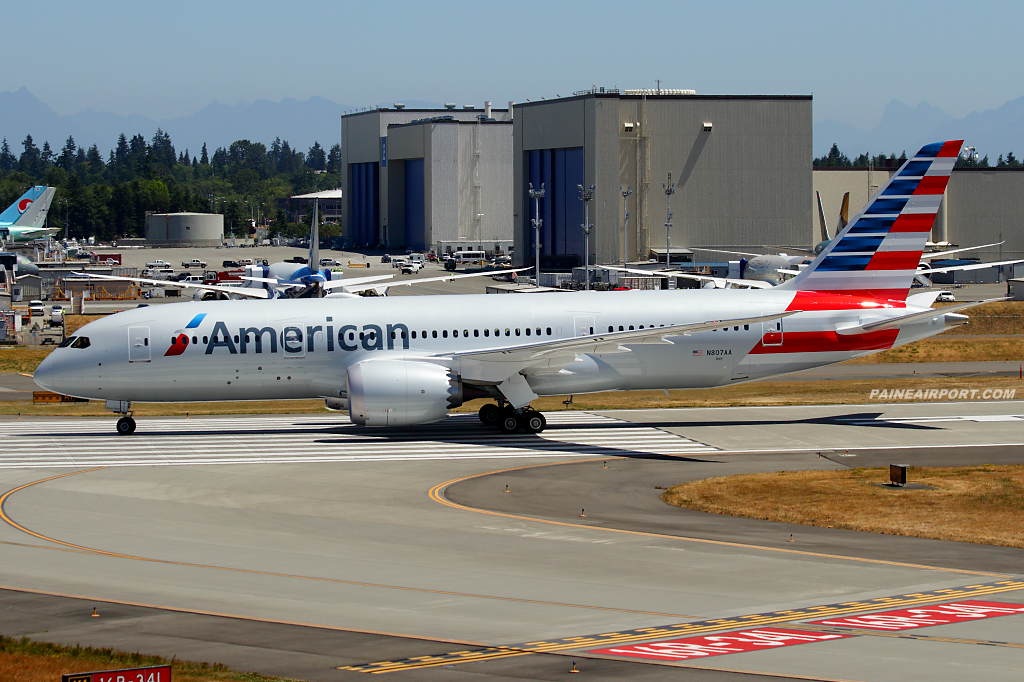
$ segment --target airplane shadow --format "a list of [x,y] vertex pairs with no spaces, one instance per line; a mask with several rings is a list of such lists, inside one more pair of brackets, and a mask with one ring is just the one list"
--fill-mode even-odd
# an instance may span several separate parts
[[857,426],[873,428],[907,429],[912,430],[942,430],[942,427],[902,422],[893,422],[879,419],[881,412],[872,413],[858,413],[792,420],[762,419],[715,421],[668,421],[642,422],[642,425],[658,428],[719,427],[790,425],[814,425]]

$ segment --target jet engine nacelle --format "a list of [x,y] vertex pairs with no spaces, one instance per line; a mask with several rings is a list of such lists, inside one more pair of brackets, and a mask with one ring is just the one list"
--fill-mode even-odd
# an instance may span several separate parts
[[421,424],[445,419],[449,409],[463,404],[463,387],[457,376],[444,367],[432,363],[400,360],[368,360],[351,365],[347,371],[349,408],[350,418],[354,423],[365,426],[399,426]]

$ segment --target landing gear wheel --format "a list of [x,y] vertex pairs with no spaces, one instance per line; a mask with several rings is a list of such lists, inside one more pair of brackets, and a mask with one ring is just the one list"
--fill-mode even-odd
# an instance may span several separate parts
[[539,433],[543,431],[546,426],[546,418],[539,412],[533,411],[529,411],[520,416],[523,429],[531,433]]
[[135,432],[136,428],[136,421],[131,417],[125,416],[120,418],[117,422],[116,428],[119,435],[129,435]]
[[498,425],[500,432],[507,434],[512,434],[518,431],[521,426],[520,419],[518,415],[511,411],[507,411],[502,414]]
[[497,425],[503,414],[496,404],[488,403],[481,407],[478,414],[480,421],[487,426],[492,426]]

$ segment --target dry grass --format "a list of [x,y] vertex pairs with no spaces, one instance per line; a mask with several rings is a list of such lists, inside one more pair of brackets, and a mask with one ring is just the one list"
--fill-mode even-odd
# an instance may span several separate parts
[[253,673],[236,673],[222,665],[181,661],[168,661],[160,657],[103,649],[74,646],[63,646],[40,642],[33,642],[25,638],[18,640],[0,636],[0,679],[4,682],[53,682],[61,679],[62,674],[170,664],[172,668],[172,678],[177,682],[279,682],[281,678],[267,677]]
[[663,494],[663,499],[670,504],[700,511],[806,525],[1024,548],[1024,465],[981,465],[955,468],[911,468],[907,480],[932,486],[934,490],[892,489],[875,486],[888,480],[888,469],[856,469],[840,471],[809,471],[743,475],[701,480],[674,486]]

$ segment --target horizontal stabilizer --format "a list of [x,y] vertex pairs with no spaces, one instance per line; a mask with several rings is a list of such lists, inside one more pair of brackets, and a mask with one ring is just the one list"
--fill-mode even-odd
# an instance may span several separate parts
[[1009,300],[1005,298],[995,298],[979,301],[962,303],[935,309],[931,309],[894,318],[851,327],[836,328],[839,335],[850,335],[867,333],[897,328],[907,324],[918,322],[988,303]]

